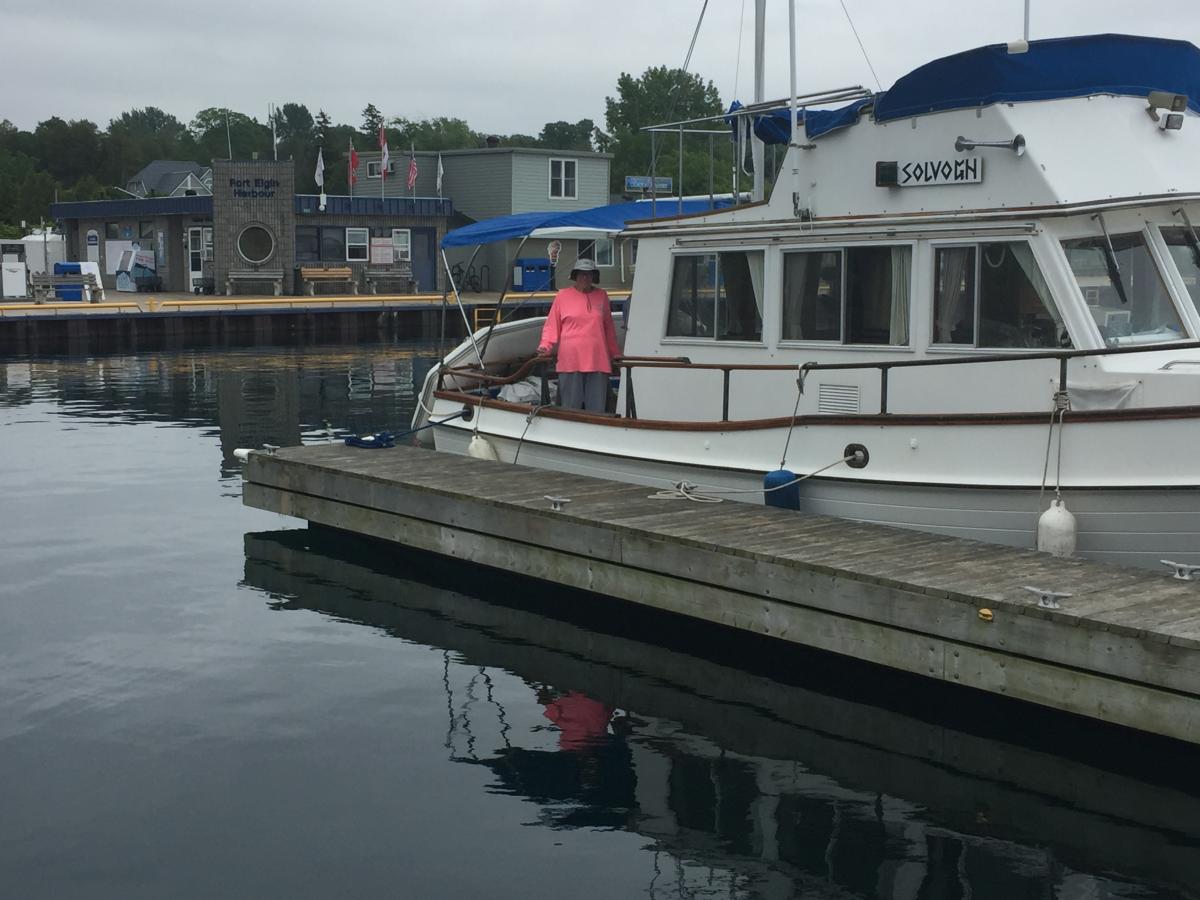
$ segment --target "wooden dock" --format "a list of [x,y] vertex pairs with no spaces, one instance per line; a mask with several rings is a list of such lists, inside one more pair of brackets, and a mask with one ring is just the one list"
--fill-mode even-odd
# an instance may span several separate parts
[[[1189,742],[1200,743],[1200,582],[987,544],[740,503],[703,504],[650,498],[651,488],[401,447],[370,451],[332,444],[252,454],[245,469],[244,503],[297,518],[755,633],[1035,704]],[[1027,586],[1069,594],[1058,609],[1045,608]],[[561,510],[552,510],[547,495],[571,499]]]

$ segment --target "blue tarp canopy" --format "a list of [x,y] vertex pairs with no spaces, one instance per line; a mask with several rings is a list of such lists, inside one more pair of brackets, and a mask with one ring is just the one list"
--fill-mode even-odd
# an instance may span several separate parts
[[[803,125],[807,139],[815,139],[827,133],[856,123],[862,110],[873,102],[873,98],[864,98],[842,107],[830,110],[820,109],[801,109],[797,111],[797,124]],[[788,144],[791,116],[789,109],[772,109],[752,118],[755,135],[766,144]],[[736,101],[730,106],[730,114],[743,107]],[[729,120],[736,127],[736,119],[730,116]]]
[[1137,36],[1107,34],[1033,41],[1026,53],[1009,53],[1006,45],[990,45],[933,61],[902,77],[876,101],[874,116],[880,122],[943,110],[984,106],[1000,102],[1016,102],[1104,94],[1145,97],[1151,91],[1164,91],[1188,95],[1188,108],[1200,113],[1200,50],[1190,42]]
[[[1028,52],[1011,54],[1005,44],[990,45],[935,60],[900,78],[890,90],[834,110],[804,110],[798,114],[809,140],[856,122],[864,108],[872,103],[875,121],[886,121],[939,111],[985,106],[1000,102],[1018,102],[1106,94],[1146,97],[1153,90],[1187,95],[1189,108],[1200,114],[1200,50],[1190,42],[1146,37],[1106,34],[1029,42]],[[767,144],[787,144],[790,130],[789,110],[772,110],[754,117],[754,133]],[[730,111],[742,108],[735,102]]]
[[[658,218],[670,218],[679,215],[680,201],[674,198],[661,198],[653,203],[647,200],[608,205],[572,212],[526,212],[486,220],[448,232],[440,243],[443,248],[470,246],[526,237],[549,238],[584,238],[614,234],[623,230],[628,222]],[[728,207],[733,202],[727,198],[717,198],[712,202],[707,198],[683,199],[682,212],[687,215]]]

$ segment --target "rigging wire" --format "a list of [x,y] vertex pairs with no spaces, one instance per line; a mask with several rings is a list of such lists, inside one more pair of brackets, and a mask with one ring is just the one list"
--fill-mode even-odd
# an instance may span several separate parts
[[845,0],[840,0],[840,4],[854,35],[866,62],[876,82],[878,90],[882,92],[882,86],[869,57],[849,12],[846,6]]
[[[686,76],[699,33],[708,5],[708,0],[704,0],[681,71],[682,76]],[[682,92],[683,80],[681,79],[676,85],[671,97],[671,101],[665,121],[673,121],[675,110]],[[656,172],[657,154],[656,132],[650,131],[651,155],[650,176]]]

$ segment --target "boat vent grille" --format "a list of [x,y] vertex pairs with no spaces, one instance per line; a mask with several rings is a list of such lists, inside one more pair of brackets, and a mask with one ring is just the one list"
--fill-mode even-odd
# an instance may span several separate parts
[[818,385],[818,412],[824,414],[856,414],[860,412],[860,386],[851,385],[827,384],[823,383]]

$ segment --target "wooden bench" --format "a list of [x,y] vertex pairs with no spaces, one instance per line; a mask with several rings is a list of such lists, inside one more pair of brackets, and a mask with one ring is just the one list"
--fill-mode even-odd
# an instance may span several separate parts
[[226,274],[226,296],[232,296],[235,283],[246,281],[256,281],[260,282],[267,281],[273,282],[274,296],[280,296],[282,292],[282,286],[283,274],[281,269],[260,269],[258,270],[247,270],[231,271]]
[[82,287],[83,299],[90,303],[100,302],[105,299],[103,286],[97,283],[96,275],[89,273],[68,274],[60,275],[44,273],[34,273],[29,276],[35,303],[42,304],[55,295],[55,289],[61,287]]
[[347,284],[352,294],[358,294],[358,283],[353,271],[350,267],[300,267],[300,276],[305,285],[306,292],[310,297],[315,294],[315,283],[320,282],[342,282]]
[[416,293],[416,283],[412,276],[411,266],[402,266],[384,269],[383,268],[367,269],[364,276],[369,294],[378,294],[379,282],[401,282],[401,290],[406,293]]

